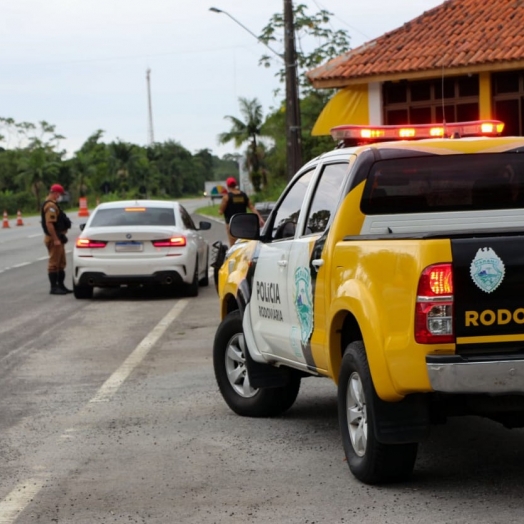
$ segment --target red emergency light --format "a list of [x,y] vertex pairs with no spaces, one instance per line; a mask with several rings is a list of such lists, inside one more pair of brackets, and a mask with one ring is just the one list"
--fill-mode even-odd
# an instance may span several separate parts
[[503,122],[496,120],[480,120],[478,121],[458,122],[446,124],[388,125],[379,126],[361,125],[345,125],[337,126],[331,129],[331,135],[336,142],[343,141],[347,143],[359,144],[383,141],[406,140],[415,140],[427,138],[456,138],[478,136],[497,136],[502,133],[504,126]]

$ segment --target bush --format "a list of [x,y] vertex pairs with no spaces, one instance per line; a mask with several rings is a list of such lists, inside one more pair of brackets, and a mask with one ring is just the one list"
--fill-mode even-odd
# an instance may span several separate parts
[[0,192],[0,211],[3,215],[3,211],[7,211],[8,215],[16,215],[19,210],[23,213],[29,213],[34,214],[35,210],[35,205],[34,196],[28,192],[19,192],[15,193],[7,190],[8,191]]
[[268,186],[258,193],[256,193],[250,197],[253,202],[263,202],[268,201],[272,202],[277,201],[281,194],[287,186],[287,181],[282,179],[278,179],[277,181],[272,181]]

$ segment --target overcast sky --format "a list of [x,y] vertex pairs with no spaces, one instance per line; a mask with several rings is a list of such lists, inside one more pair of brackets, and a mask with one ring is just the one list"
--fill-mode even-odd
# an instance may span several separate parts
[[[277,67],[267,69],[258,65],[259,57],[267,52],[266,48],[227,15],[210,12],[209,7],[214,6],[226,11],[253,32],[259,34],[272,15],[283,10],[283,0],[13,0],[3,3],[0,24],[0,116],[34,123],[44,120],[56,126],[57,132],[67,137],[61,144],[70,153],[76,151],[91,134],[99,129],[104,130],[104,141],[121,140],[143,145],[148,144],[147,68],[151,70],[154,141],[176,140],[193,153],[206,147],[218,156],[235,151],[233,145],[218,146],[217,135],[229,129],[225,115],[239,116],[238,98],[259,99],[266,113],[282,99],[273,94],[280,84],[275,76]],[[353,48],[392,30],[439,4],[444,0],[300,0],[312,14],[322,8],[332,12],[332,29],[348,29]],[[277,51],[284,51],[280,44],[273,44]]]

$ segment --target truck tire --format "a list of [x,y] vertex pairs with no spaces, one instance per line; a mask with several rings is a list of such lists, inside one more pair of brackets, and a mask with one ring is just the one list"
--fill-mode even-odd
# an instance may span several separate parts
[[373,385],[363,341],[349,343],[343,356],[338,385],[338,412],[341,435],[346,456],[349,467],[354,476],[361,481],[368,484],[374,484],[401,481],[406,480],[412,473],[417,453],[418,443],[398,444],[384,444],[376,440],[374,425],[376,415],[374,405],[380,401]]
[[289,409],[295,401],[299,392],[301,379],[298,374],[292,372],[287,386],[271,388],[257,389],[251,387],[245,360],[245,345],[240,312],[236,310],[228,314],[218,327],[214,341],[213,356],[214,372],[219,389],[225,401],[232,411],[242,416],[257,417],[268,417],[280,415]]

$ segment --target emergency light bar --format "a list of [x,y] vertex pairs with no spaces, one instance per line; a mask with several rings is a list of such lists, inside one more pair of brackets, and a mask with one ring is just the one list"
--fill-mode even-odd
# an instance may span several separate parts
[[389,125],[378,126],[360,125],[343,125],[332,128],[331,133],[333,140],[357,143],[367,143],[380,141],[409,140],[429,138],[457,138],[470,136],[497,136],[502,133],[504,126],[503,122],[496,120],[481,120],[477,121],[460,122],[445,124]]

